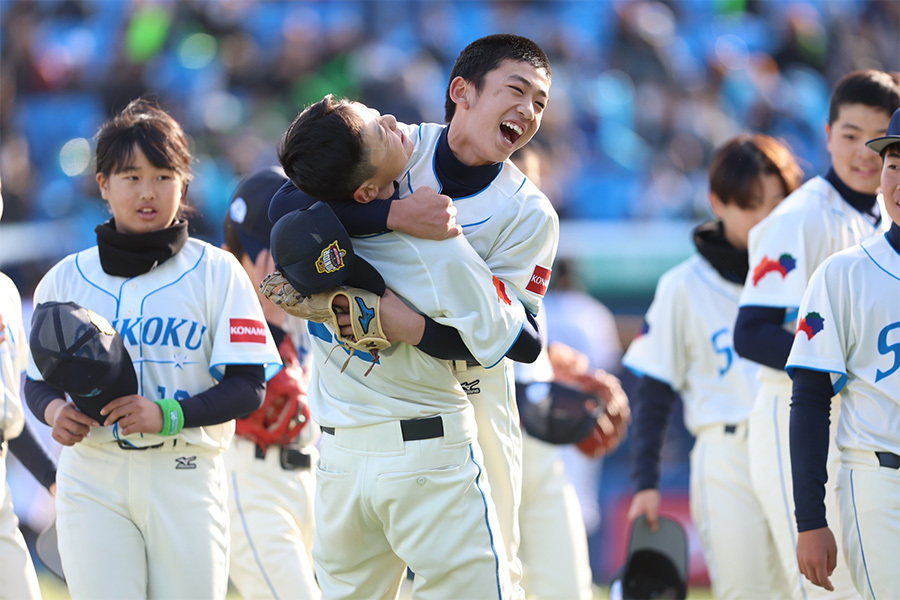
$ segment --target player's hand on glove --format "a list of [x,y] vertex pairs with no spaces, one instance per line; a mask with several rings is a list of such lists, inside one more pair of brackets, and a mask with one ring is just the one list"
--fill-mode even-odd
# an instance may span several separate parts
[[58,399],[52,401],[45,411],[45,421],[52,426],[52,438],[64,446],[71,446],[81,441],[89,432],[91,427],[97,427],[101,426],[95,420],[78,409],[73,402]]
[[401,200],[394,200],[391,205],[387,221],[387,228],[403,232],[418,238],[440,240],[460,235],[462,231],[461,227],[456,223],[457,210],[449,196],[439,194],[429,187],[421,187],[409,196]]
[[659,490],[655,489],[647,489],[637,492],[633,498],[628,513],[628,519],[629,523],[633,522],[636,518],[642,515],[646,517],[649,527],[651,531],[656,531],[658,527],[658,520],[661,503],[661,496]]
[[102,408],[100,412],[106,419],[103,426],[109,426],[118,422],[119,433],[124,436],[136,433],[160,433],[164,426],[162,409],[157,403],[137,394],[133,394],[115,399]]
[[308,295],[298,292],[282,274],[276,271],[263,278],[259,285],[259,289],[263,296],[287,313],[294,316],[318,323],[328,322],[332,317],[330,296],[325,296],[330,292],[324,292],[320,294]]
[[575,382],[587,391],[593,393],[601,399],[603,408],[597,419],[597,424],[590,436],[576,445],[586,455],[593,458],[600,457],[612,451],[624,440],[631,417],[628,399],[618,378],[602,370],[598,370],[593,373],[580,375],[575,378]]
[[800,532],[798,536],[796,553],[801,573],[813,584],[830,591],[835,590],[829,578],[836,567],[837,555],[837,549],[835,539],[829,527],[824,527],[816,529]]

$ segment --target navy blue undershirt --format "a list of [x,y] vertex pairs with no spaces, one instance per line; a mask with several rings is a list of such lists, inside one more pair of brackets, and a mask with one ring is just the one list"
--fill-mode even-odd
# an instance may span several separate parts
[[[783,328],[787,307],[766,307],[749,305],[741,307],[735,324],[734,339],[734,350],[742,357],[777,370],[784,369],[793,341],[793,335]],[[860,212],[867,215],[876,224],[881,222],[875,195],[857,192],[848,187],[837,175],[832,167],[824,177],[841,195],[844,200]]]
[[56,467],[55,462],[47,449],[35,433],[29,422],[25,421],[23,430],[18,437],[8,440],[9,451],[17,458],[42,486],[49,490],[50,486],[55,482],[56,474]]
[[644,375],[639,378],[632,393],[633,428],[632,441],[632,478],[636,492],[648,489],[658,489],[660,476],[660,460],[664,436],[669,424],[672,412],[677,400],[677,394],[668,384],[654,378]]
[[[824,487],[827,480],[826,464],[830,433],[830,412],[833,390],[830,373],[797,368],[792,373],[793,384],[790,423],[790,445],[793,479],[793,492],[795,504],[795,516],[799,532],[826,527],[824,499]],[[886,235],[888,242],[900,255],[900,226],[894,222]]]

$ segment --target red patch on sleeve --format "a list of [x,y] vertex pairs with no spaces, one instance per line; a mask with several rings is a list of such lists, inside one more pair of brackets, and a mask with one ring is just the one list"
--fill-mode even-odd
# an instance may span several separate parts
[[526,290],[533,292],[541,296],[544,296],[548,288],[551,274],[551,269],[536,265],[532,275],[530,281],[526,287]]
[[233,318],[230,321],[230,342],[259,343],[266,344],[266,324],[261,321],[251,319]]
[[512,304],[511,300],[507,294],[505,284],[499,279],[494,275],[492,279],[498,297],[498,301],[499,301],[508,305]]

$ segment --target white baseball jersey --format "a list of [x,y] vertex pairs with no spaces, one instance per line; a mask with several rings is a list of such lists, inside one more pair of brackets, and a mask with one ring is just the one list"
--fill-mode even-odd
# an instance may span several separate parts
[[[900,453],[900,254],[890,245],[885,236],[879,235],[865,240],[859,245],[833,255],[815,271],[801,305],[796,336],[787,364],[788,372],[797,367],[831,373],[835,392],[842,400],[835,439],[842,456],[837,487],[842,544],[856,589],[865,598],[892,597],[900,587],[900,572],[897,568],[897,549],[900,545],[900,523],[896,520],[900,507],[900,479],[896,468],[880,466],[875,452]],[[832,529],[839,524],[829,520]]]
[[[740,300],[740,306],[761,306],[787,309],[784,328],[794,333],[797,312],[812,273],[830,255],[854,245],[876,233],[880,228],[844,200],[835,188],[822,177],[813,177],[791,194],[750,231],[748,247],[751,267]],[[789,448],[790,378],[784,371],[763,366],[759,369],[761,385],[751,414],[749,439],[753,485],[763,507],[780,554],[789,591],[794,598],[806,600],[813,597],[850,598],[857,596],[839,546],[838,565],[831,579],[836,591],[830,594],[806,581],[800,573],[796,558],[796,538]],[[829,451],[829,482],[826,488],[826,513],[830,523],[837,523],[837,506],[834,491],[838,461],[837,451]]]
[[802,303],[796,336],[787,364],[788,372],[797,367],[831,373],[834,381],[834,393],[841,396],[841,412],[836,435],[838,448],[900,453],[900,256],[882,234],[863,241],[860,245],[833,255],[814,274]]
[[28,357],[28,340],[26,339],[22,317],[21,298],[15,285],[9,277],[0,272],[0,395],[0,431],[7,440],[20,436],[24,425],[24,414],[20,396],[21,386],[21,377],[27,365]]
[[[382,274],[387,287],[429,317],[458,329],[466,345],[483,365],[492,366],[500,361],[521,332],[525,317],[523,307],[512,298],[506,286],[494,277],[464,238],[459,237],[441,241],[423,240],[401,233],[391,232],[381,235],[353,240],[355,252],[364,257]],[[457,411],[468,405],[465,393],[453,374],[447,361],[437,359],[407,344],[395,344],[380,353],[377,365],[366,375],[373,358],[368,353],[355,352],[345,371],[340,372],[350,352],[340,347],[326,360],[335,343],[331,330],[320,324],[310,323],[309,328],[314,357],[310,387],[311,410],[319,426],[338,427],[355,427],[400,419],[412,419]]]
[[[502,280],[530,313],[537,315],[548,285],[558,244],[558,217],[547,197],[508,159],[496,177],[486,188],[475,194],[453,200],[464,236],[496,277]],[[457,377],[472,400],[479,428],[479,443],[482,448],[508,556],[513,586],[517,587],[522,577],[522,567],[518,559],[519,533],[518,515],[521,501],[522,436],[515,394],[513,369],[507,360],[493,368],[467,367],[457,370]],[[406,171],[400,179],[400,195],[404,196],[425,185],[440,192],[442,187],[436,175],[434,163],[438,144],[444,125],[423,124],[405,127],[404,133],[416,143]],[[446,278],[438,284],[441,289],[455,285],[451,279]]]
[[[817,176],[809,180],[791,194],[750,231],[748,246],[750,269],[740,300],[740,306],[787,308],[785,329],[793,332],[796,313],[812,273],[828,256],[854,245],[889,226],[883,218],[881,226],[874,225],[869,217],[861,213],[844,200],[835,188],[823,178]],[[790,383],[786,373],[763,366],[760,374],[761,378]],[[879,195],[881,214],[885,214],[883,200]]]
[[[71,595],[77,599],[109,596],[111,589],[123,597],[181,597],[224,598],[227,591],[228,543],[227,479],[221,454],[234,435],[234,421],[216,425],[186,428],[174,436],[135,434],[125,438],[136,447],[161,446],[142,450],[125,450],[116,443],[116,426],[92,428],[85,440],[62,449],[57,474],[57,524],[60,555]],[[152,400],[164,398],[185,399],[213,387],[229,364],[263,364],[270,378],[282,365],[249,277],[231,253],[190,238],[180,252],[149,272],[133,278],[111,276],[102,271],[97,246],[64,258],[47,273],[36,289],[34,302],[73,301],[106,317],[121,335],[136,370],[139,394]],[[84,552],[84,531],[92,531],[101,541]],[[42,379],[31,357],[27,372],[32,379]]]
[[700,537],[715,596],[734,599],[770,597],[770,567],[777,564],[774,544],[765,525],[765,516],[751,486],[747,437],[747,423],[758,384],[756,377],[759,365],[738,356],[733,348],[733,326],[737,315],[741,286],[725,279],[700,255],[695,255],[664,274],[660,280],[640,335],[632,342],[622,361],[631,370],[666,383],[682,397],[686,426],[697,439],[691,453],[691,513]]
[[725,279],[702,257],[695,255],[664,274],[659,281],[653,301],[645,317],[645,324],[640,335],[631,343],[623,359],[625,366],[641,375],[647,375],[665,383],[681,394],[684,405],[686,427],[695,435],[704,426],[716,423],[741,423],[748,418],[753,403],[758,365],[737,355],[733,348],[733,326],[737,315],[741,286]]
[[33,564],[23,536],[19,530],[9,487],[6,481],[6,462],[8,440],[20,436],[24,425],[24,414],[20,396],[21,386],[21,377],[27,363],[28,345],[25,335],[22,317],[21,298],[13,282],[4,274],[0,272],[0,432],[7,442],[0,443],[0,562],[2,573],[0,577],[0,599],[40,599],[40,589]]
[[[558,245],[558,217],[549,199],[508,159],[498,175],[487,188],[471,196],[453,199],[453,204],[457,211],[457,222],[462,228],[464,236],[496,277],[504,281],[532,314],[538,314],[548,285]],[[434,170],[435,150],[444,125],[422,124],[415,126],[406,126],[404,133],[415,141],[415,148],[401,181],[400,194],[404,196],[421,187],[428,186],[440,192],[441,187]],[[452,280],[444,280],[445,285],[453,285]]]
[[[122,337],[134,365],[138,381],[138,394],[153,400],[165,398],[185,399],[209,389],[223,377],[225,366],[231,364],[265,364],[267,380],[281,368],[281,362],[251,283],[232,254],[195,239],[190,239],[181,251],[158,267],[141,276],[127,279],[106,274],[101,267],[97,246],[69,256],[51,268],[35,290],[34,305],[48,301],[73,301],[106,317]],[[233,420],[216,425],[183,429],[177,436],[188,443],[221,450],[226,448],[234,432]],[[118,433],[115,427],[93,428],[82,444],[98,444],[115,440]],[[155,445],[167,438],[153,434],[134,434],[125,439],[138,446]],[[31,379],[42,380],[41,373],[30,357],[27,374]]]

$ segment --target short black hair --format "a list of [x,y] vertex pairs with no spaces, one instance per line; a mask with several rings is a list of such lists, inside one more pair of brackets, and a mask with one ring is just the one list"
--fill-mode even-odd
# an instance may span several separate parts
[[780,180],[786,195],[794,191],[802,182],[803,173],[790,150],[778,140],[763,134],[741,134],[731,139],[715,151],[709,170],[710,191],[718,197],[723,204],[733,204],[742,209],[753,209],[755,196],[760,190],[760,178],[764,175],[776,175]]
[[840,110],[844,105],[861,104],[875,109],[884,111],[889,117],[900,107],[900,73],[892,73],[871,69],[853,71],[841,78],[835,86],[831,97],[829,109],[828,124],[832,125],[839,117]]
[[493,34],[478,39],[469,44],[458,56],[451,71],[445,97],[445,121],[449,123],[455,113],[456,106],[450,96],[450,83],[458,76],[474,84],[476,91],[480,93],[483,88],[485,76],[490,72],[498,68],[504,60],[524,61],[539,69],[544,69],[549,79],[552,75],[550,61],[542,49],[533,41],[525,37],[509,34]]
[[140,98],[130,102],[124,109],[102,125],[97,135],[96,160],[96,172],[108,177],[128,165],[133,157],[134,146],[137,145],[155,167],[173,170],[186,181],[190,181],[192,156],[189,139],[179,123],[159,106],[151,101]]
[[335,100],[330,93],[320,101],[309,106],[296,117],[284,134],[278,150],[278,157],[285,173],[299,189],[317,199],[328,202],[351,199],[356,189],[375,172],[375,167],[368,162],[368,154],[363,142],[362,131],[365,123],[350,109],[351,103],[348,99]]

